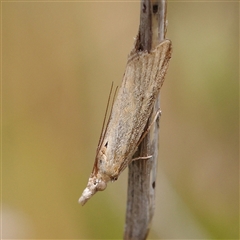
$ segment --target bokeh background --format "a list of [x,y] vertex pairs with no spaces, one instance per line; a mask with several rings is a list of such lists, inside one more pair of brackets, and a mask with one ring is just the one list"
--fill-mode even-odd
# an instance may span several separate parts
[[[2,178],[2,238],[29,239],[122,239],[125,217],[127,182],[127,170],[103,192],[97,194],[82,208],[77,201],[86,185],[92,167],[111,83],[120,84],[125,67],[127,56],[132,47],[139,23],[139,1],[95,1],[75,2],[33,1],[15,2],[1,1],[2,47]],[[160,151],[159,155],[156,208],[149,239],[239,239],[239,74],[239,2],[184,2],[168,1],[168,30],[167,37],[173,41],[173,55],[165,82],[161,91]]]

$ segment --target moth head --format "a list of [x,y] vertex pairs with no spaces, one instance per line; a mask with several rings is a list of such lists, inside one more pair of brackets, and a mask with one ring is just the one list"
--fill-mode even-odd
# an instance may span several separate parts
[[97,176],[90,176],[87,186],[83,192],[80,198],[79,197],[79,202],[82,206],[83,205],[98,191],[102,191],[105,190],[107,186],[107,182],[101,179],[96,177]]

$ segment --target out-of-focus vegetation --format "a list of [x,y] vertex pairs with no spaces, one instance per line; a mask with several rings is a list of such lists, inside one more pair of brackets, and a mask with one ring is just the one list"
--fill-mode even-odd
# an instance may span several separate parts
[[[133,39],[137,32],[139,21],[139,2],[47,2],[2,2],[2,9],[2,214],[2,238],[69,239],[113,239],[122,238],[124,225],[127,183],[127,169],[116,182],[109,185],[106,191],[97,194],[83,207],[77,204],[77,200],[85,187],[94,161],[95,153],[110,87],[112,80],[117,86],[121,81],[128,54],[133,44]],[[149,238],[172,238],[176,239],[205,238],[211,239],[224,238],[229,239],[238,238],[239,214],[238,181],[239,159],[239,93],[238,72],[239,34],[238,30],[239,10],[239,2],[168,2],[168,30],[167,37],[173,41],[173,55],[167,77],[161,92],[161,105],[162,109],[156,207],[156,211]]]

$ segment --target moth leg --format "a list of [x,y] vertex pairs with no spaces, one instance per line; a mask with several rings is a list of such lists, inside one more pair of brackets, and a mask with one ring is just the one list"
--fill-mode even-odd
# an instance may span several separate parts
[[[158,109],[155,115],[153,120],[150,125],[149,125],[147,129],[143,134],[138,142],[137,146],[139,146],[139,145],[144,138],[149,132],[152,126],[156,121],[159,115],[161,115],[161,111],[162,110]],[[152,155],[148,155],[150,156],[142,157],[133,158],[132,161],[141,160],[146,160],[152,158]]]
[[158,109],[155,115],[153,120],[152,121],[143,135],[144,135],[145,138],[146,135],[150,130],[152,126],[156,121],[159,116],[161,116],[161,111],[162,110]]
[[148,134],[152,126],[156,121],[159,116],[161,116],[161,111],[162,110],[158,109],[155,115],[153,120],[150,124],[147,129],[142,135],[140,139],[137,144],[138,147],[139,145],[147,134]]
[[152,158],[152,155],[148,155],[150,156],[142,157],[133,158],[132,161],[141,160],[146,160]]

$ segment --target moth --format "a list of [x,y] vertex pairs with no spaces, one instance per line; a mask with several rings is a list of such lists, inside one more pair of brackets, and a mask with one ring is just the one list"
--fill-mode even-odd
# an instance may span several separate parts
[[133,49],[129,54],[123,79],[112,108],[109,119],[101,134],[91,175],[90,175],[87,186],[78,201],[83,205],[97,192],[105,190],[109,181],[116,181],[123,170],[131,163],[133,155],[141,141],[143,133],[154,104],[165,78],[172,52],[172,45],[170,40],[165,40],[155,47],[155,49],[149,52],[139,50],[137,39]]

